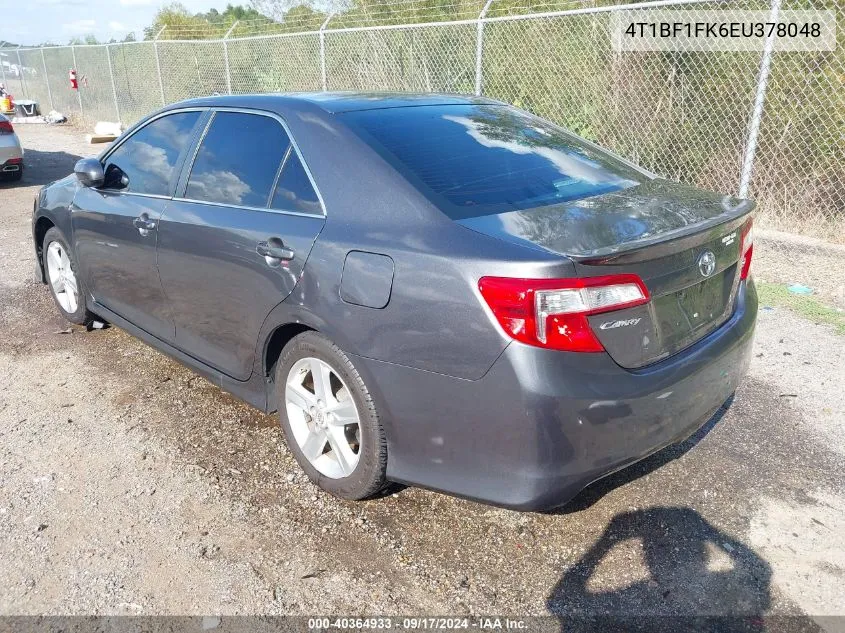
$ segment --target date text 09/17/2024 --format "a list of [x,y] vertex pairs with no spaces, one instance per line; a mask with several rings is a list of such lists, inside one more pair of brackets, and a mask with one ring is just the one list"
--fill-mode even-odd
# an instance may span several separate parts
[[385,630],[397,629],[403,630],[525,630],[529,628],[528,624],[524,619],[501,617],[406,617],[402,618],[380,617],[320,617],[308,618],[308,631],[339,630],[362,630],[366,629]]

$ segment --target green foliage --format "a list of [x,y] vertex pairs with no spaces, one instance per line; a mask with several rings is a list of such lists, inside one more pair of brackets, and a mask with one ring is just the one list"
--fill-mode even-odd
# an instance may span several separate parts
[[82,37],[75,37],[70,39],[68,43],[70,45],[94,45],[102,43],[92,34],[89,34]]
[[827,305],[812,296],[794,294],[789,292],[786,285],[766,282],[757,282],[757,288],[760,304],[764,306],[774,306],[785,307],[814,323],[832,325],[836,334],[845,335],[845,312]]
[[203,39],[214,39],[223,37],[230,28],[238,21],[261,20],[266,19],[253,8],[228,4],[224,12],[219,12],[216,8],[204,13],[192,13],[180,2],[176,1],[162,7],[157,14],[152,25],[144,29],[145,39],[151,39],[164,28],[161,39],[182,39],[186,40]]

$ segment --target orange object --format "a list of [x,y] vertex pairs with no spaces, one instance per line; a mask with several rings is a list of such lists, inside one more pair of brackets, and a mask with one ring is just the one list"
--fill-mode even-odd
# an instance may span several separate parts
[[75,69],[69,69],[69,78],[71,89],[78,90],[77,74]]
[[11,95],[3,96],[0,100],[0,111],[6,113],[14,111],[14,104]]

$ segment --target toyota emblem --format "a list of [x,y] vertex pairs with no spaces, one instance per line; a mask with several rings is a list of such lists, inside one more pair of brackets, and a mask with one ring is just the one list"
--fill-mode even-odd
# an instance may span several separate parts
[[706,250],[699,256],[698,263],[698,267],[700,272],[703,277],[709,277],[715,272],[716,266],[716,258],[714,253],[710,250]]

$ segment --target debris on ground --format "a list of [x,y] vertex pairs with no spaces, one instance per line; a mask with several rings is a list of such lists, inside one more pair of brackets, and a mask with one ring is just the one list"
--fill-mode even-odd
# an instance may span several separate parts
[[111,135],[89,135],[86,137],[89,144],[95,144],[108,143],[112,142],[116,140],[117,136]]
[[11,119],[12,123],[16,125],[27,124],[59,124],[67,122],[67,117],[63,114],[52,109],[47,115],[36,115],[16,116]]
[[794,294],[808,295],[814,293],[811,287],[805,286],[801,284],[792,284],[787,287],[788,291]]
[[94,126],[94,135],[109,135],[118,136],[122,133],[123,129],[122,125],[120,123],[101,121]]
[[87,137],[88,144],[107,143],[112,142],[122,133],[123,127],[120,123],[101,121],[95,125],[93,134]]
[[42,124],[46,123],[45,117],[39,115],[37,116],[16,116],[11,119],[11,121],[14,125],[29,124]]
[[63,114],[55,110],[52,110],[46,115],[45,119],[48,124],[58,124],[67,122],[67,117]]

